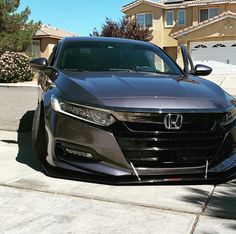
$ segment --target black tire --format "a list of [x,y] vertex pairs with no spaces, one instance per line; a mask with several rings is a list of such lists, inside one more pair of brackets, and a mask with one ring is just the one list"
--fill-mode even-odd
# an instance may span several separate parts
[[42,163],[45,163],[46,161],[47,151],[46,134],[45,125],[43,103],[40,103],[37,108],[34,115],[32,131],[32,141],[35,152],[37,156]]

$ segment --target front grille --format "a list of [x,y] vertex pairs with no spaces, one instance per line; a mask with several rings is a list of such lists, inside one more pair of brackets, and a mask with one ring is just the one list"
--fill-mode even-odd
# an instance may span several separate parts
[[[142,168],[166,168],[195,167],[204,166],[207,159],[209,163],[212,161],[224,137],[224,132],[211,118],[204,122],[190,122],[192,121],[184,122],[181,130],[169,130],[165,129],[164,124],[127,122],[123,122],[119,129],[112,132],[115,136],[127,161],[132,163],[135,167]],[[198,119],[192,114],[196,121]]]
[[[151,132],[154,131],[166,131],[166,129],[164,125],[164,123],[140,123],[130,122],[126,122],[125,124],[127,128],[133,131]],[[209,130],[209,131],[213,128],[215,123],[214,121],[206,122],[207,123],[201,122],[203,123],[186,123],[182,126],[181,131],[204,131]]]

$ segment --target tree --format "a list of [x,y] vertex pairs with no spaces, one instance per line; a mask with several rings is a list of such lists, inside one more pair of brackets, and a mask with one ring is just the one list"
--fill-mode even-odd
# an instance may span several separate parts
[[145,41],[151,41],[153,37],[152,33],[153,31],[148,28],[146,28],[138,26],[135,20],[128,19],[127,17],[123,17],[119,22],[116,22],[110,19],[111,18],[106,18],[105,22],[102,26],[101,32],[98,32],[96,28],[95,28],[93,32],[90,36],[95,36],[112,37],[116,37],[132,39],[140,40]]
[[0,55],[6,51],[11,51],[20,52],[25,51],[29,43],[32,39],[34,35],[41,25],[41,22],[34,23],[32,20],[28,22],[28,18],[31,12],[29,8],[25,8],[22,12],[18,13],[15,11],[19,8],[20,0],[0,0]]

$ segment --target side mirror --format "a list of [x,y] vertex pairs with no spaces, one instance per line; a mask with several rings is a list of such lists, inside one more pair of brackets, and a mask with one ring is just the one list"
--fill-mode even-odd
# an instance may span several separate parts
[[208,66],[200,64],[197,64],[194,69],[193,74],[195,75],[202,76],[206,76],[210,74],[211,74],[212,70],[212,68]]
[[33,69],[38,70],[40,71],[45,69],[46,67],[47,69],[48,64],[48,60],[45,58],[34,58],[36,59],[33,59],[30,61],[30,65]]

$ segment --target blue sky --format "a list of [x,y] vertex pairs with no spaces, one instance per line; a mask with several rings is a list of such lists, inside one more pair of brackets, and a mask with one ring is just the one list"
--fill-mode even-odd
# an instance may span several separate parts
[[100,29],[101,24],[103,24],[106,17],[111,18],[116,21],[122,18],[121,7],[133,1],[131,0],[21,0],[20,6],[18,10],[22,10],[28,5],[31,10],[31,14],[30,19],[37,21],[41,20],[43,24],[47,24],[67,30],[78,34],[82,36],[86,36],[93,31],[94,27]]

